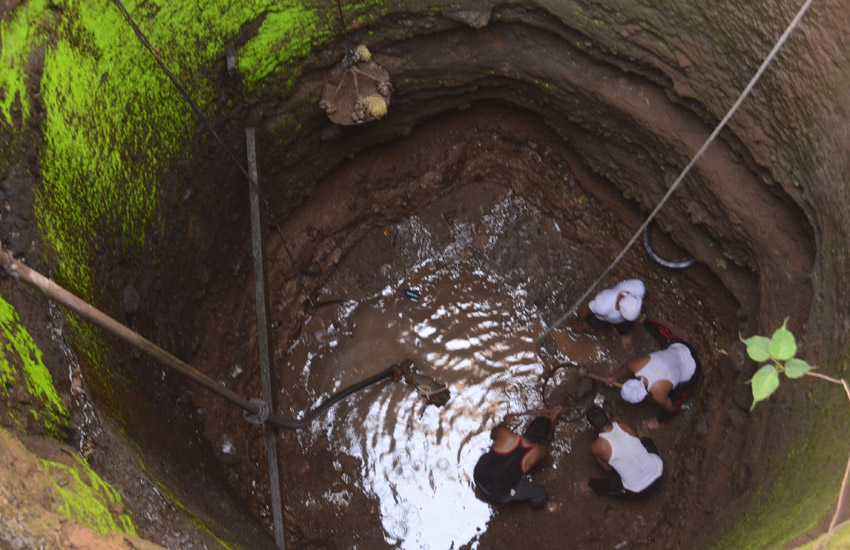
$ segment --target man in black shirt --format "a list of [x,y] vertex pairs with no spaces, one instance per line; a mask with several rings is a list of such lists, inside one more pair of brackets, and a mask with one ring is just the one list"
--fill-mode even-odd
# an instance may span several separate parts
[[532,411],[537,415],[548,414],[548,416],[539,416],[532,421],[523,435],[514,434],[506,425],[520,414],[508,414],[505,418],[491,433],[493,444],[490,450],[481,456],[474,470],[474,480],[477,487],[486,498],[494,503],[503,504],[510,502],[527,500],[535,508],[542,508],[546,503],[548,496],[544,488],[538,484],[523,480],[522,476],[547,455],[548,451],[547,444],[554,432],[555,421],[564,410],[561,406],[550,410]]

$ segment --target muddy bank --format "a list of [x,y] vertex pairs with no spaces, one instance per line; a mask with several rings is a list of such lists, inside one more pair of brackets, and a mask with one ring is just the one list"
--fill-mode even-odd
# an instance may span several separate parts
[[[650,406],[627,409],[610,389],[588,385],[576,400],[563,393],[564,379],[551,382],[550,403],[544,403],[544,381],[557,358],[539,354],[534,343],[549,323],[564,313],[636,228],[637,215],[614,214],[577,182],[558,140],[541,119],[495,105],[477,105],[418,128],[405,140],[359,156],[319,183],[316,193],[285,226],[291,234],[313,234],[324,256],[339,258],[316,299],[343,304],[296,313],[275,291],[272,305],[280,408],[295,417],[337,391],[408,356],[451,389],[452,400],[442,411],[426,406],[410,390],[388,382],[350,398],[304,434],[282,434],[287,510],[295,527],[291,535],[297,547],[345,547],[354,534],[372,547],[439,548],[468,545],[506,549],[529,537],[542,541],[570,537],[584,548],[608,547],[626,538],[646,548],[676,547],[682,541],[670,526],[700,520],[736,497],[722,464],[741,458],[734,450],[719,461],[689,436],[695,429],[709,441],[743,440],[744,424],[733,425],[729,419],[747,416],[730,400],[743,362],[731,367],[719,350],[735,346],[736,301],[704,267],[680,274],[657,266],[640,248],[633,251],[611,277],[643,277],[650,289],[649,312],[692,337],[711,368],[703,394],[672,427],[655,435],[669,463],[669,485],[643,506],[589,499],[574,488],[596,472],[588,451],[590,436],[582,420],[563,424],[541,476],[554,498],[570,511],[549,522],[521,506],[496,509],[476,497],[470,482],[473,464],[487,445],[489,429],[507,412],[549,405],[587,407],[599,398],[638,423],[655,415]],[[212,375],[243,394],[257,393],[256,378],[241,367],[256,364],[255,350],[245,349],[237,333],[253,338],[253,289],[248,278],[241,289],[233,289],[224,311],[219,300],[210,300],[201,317],[210,319],[196,364],[215,366]],[[205,434],[215,442],[224,436],[237,448],[240,459],[228,467],[229,477],[258,516],[270,521],[260,433],[244,430],[239,412],[217,406],[212,396],[202,406],[215,411],[206,419]],[[645,334],[638,335],[634,349],[624,349],[613,334],[579,335],[566,326],[558,335],[562,356],[590,364],[599,373],[611,372],[631,355],[651,351],[656,344]],[[611,516],[640,513],[643,519],[631,532],[584,530],[600,514]],[[270,243],[270,286],[276,290],[294,284],[281,248]],[[680,499],[697,481],[697,472],[705,472],[714,481],[701,485],[700,497]],[[284,322],[289,315],[300,316],[302,326],[291,336]],[[414,303],[399,290],[415,288],[423,297]]]

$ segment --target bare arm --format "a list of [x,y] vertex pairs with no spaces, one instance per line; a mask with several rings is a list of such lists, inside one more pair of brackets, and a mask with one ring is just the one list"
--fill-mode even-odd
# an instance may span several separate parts
[[669,412],[676,412],[676,408],[675,406],[669,398],[669,396],[666,396],[660,401],[657,400],[662,407]]
[[[547,441],[551,440],[554,435],[557,420],[560,415],[564,412],[564,407],[558,406],[548,411],[551,424],[549,432],[547,436]],[[539,411],[542,413],[543,411]]]
[[611,452],[610,446],[604,439],[598,438],[591,446],[591,451],[597,461],[604,470],[611,471],[614,469],[607,463]]
[[650,391],[654,401],[660,405],[666,410],[670,412],[676,412],[676,407],[670,399],[669,394],[673,387],[669,381],[664,380],[660,380],[654,383]]
[[615,418],[614,420],[624,431],[633,436],[637,436],[637,434],[633,428],[627,423],[619,418]]
[[605,379],[605,383],[610,387],[614,387],[614,383],[627,376],[631,371],[629,367],[629,362],[622,364],[621,368],[616,371],[610,375]]

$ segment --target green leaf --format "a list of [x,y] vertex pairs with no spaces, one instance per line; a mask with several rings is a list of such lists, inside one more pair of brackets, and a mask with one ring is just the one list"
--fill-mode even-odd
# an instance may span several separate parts
[[785,327],[789,318],[786,318],[782,326],[774,333],[769,342],[768,353],[777,360],[787,360],[793,358],[797,350],[797,346],[793,334]]
[[815,368],[811,366],[805,361],[797,358],[794,358],[787,361],[784,366],[785,368],[785,373],[787,377],[792,379],[799,378],[805,375],[805,373]]
[[757,402],[766,399],[775,392],[779,385],[779,379],[778,372],[773,365],[764,365],[756,373],[752,379],[753,404],[751,410],[754,408]]
[[751,359],[757,362],[763,362],[770,359],[769,348],[769,341],[766,337],[760,336],[753,336],[747,339],[741,339],[743,343],[747,346],[747,353]]

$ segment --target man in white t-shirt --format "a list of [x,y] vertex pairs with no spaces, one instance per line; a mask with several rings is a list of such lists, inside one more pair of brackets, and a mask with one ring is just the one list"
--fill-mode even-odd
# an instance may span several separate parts
[[587,420],[597,430],[599,437],[591,444],[591,451],[598,462],[607,471],[614,473],[610,477],[589,479],[588,484],[597,494],[609,496],[641,497],[647,494],[659,484],[663,473],[663,462],[653,441],[647,437],[639,438],[633,429],[624,421],[617,419],[611,420],[601,407],[593,406],[586,413]]
[[598,329],[610,324],[614,326],[617,331],[623,338],[623,343],[625,347],[631,344],[631,333],[635,322],[641,314],[642,304],[646,289],[644,283],[638,279],[629,279],[621,282],[611,288],[601,291],[589,302],[582,307],[578,314],[578,321],[580,329],[586,330],[590,327]]
[[630,374],[635,376],[622,384],[621,397],[629,403],[639,403],[649,396],[665,410],[656,418],[659,423],[667,423],[680,408],[684,400],[691,392],[699,379],[701,371],[699,362],[693,349],[689,344],[674,334],[666,327],[657,322],[647,318],[643,324],[647,331],[657,339],[662,349],[644,356],[626,362],[621,368],[606,379],[607,385],[612,386],[621,378]]

